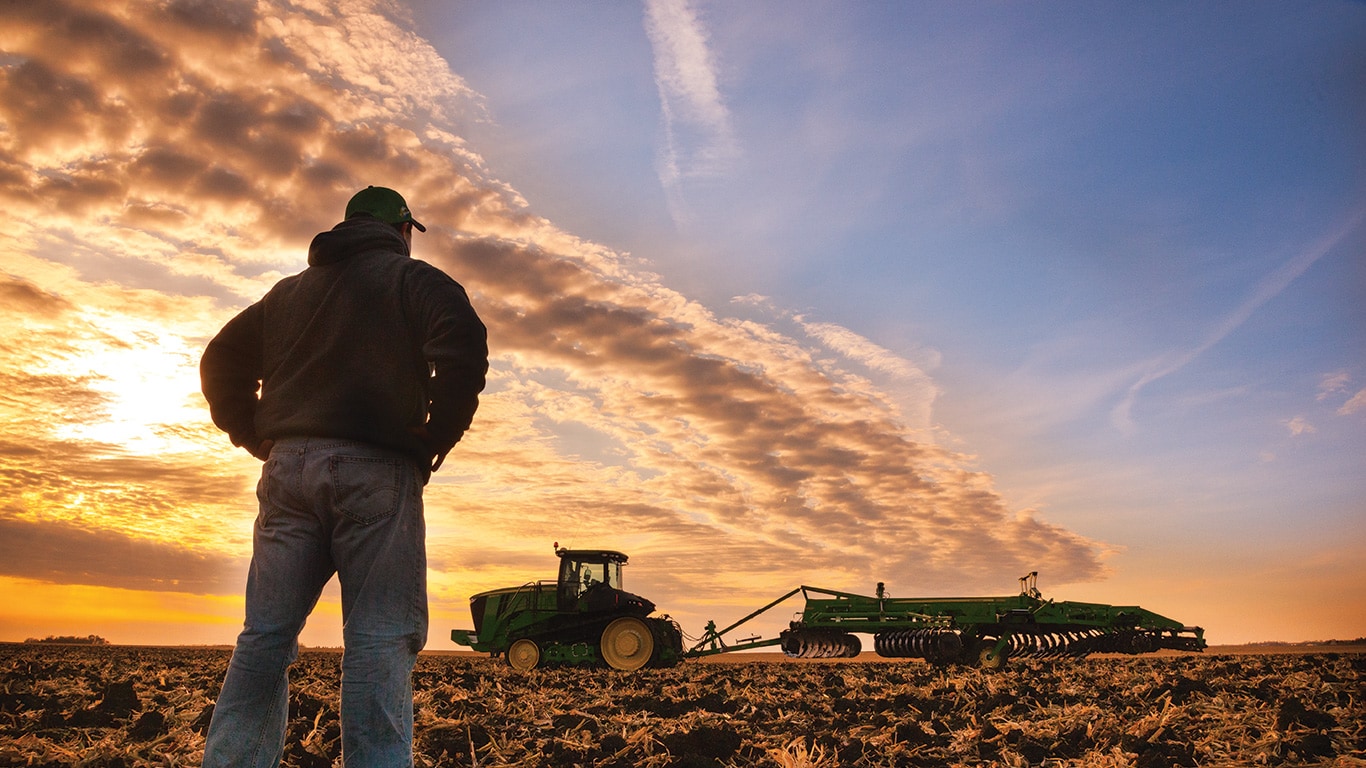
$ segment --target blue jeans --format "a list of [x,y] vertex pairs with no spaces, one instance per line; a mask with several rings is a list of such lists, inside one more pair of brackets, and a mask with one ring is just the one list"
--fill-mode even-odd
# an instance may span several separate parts
[[276,767],[282,758],[288,713],[288,667],[298,656],[297,638],[325,585],[336,572],[341,583],[344,645],[340,710],[342,754],[346,768],[411,766],[413,718],[412,670],[427,633],[425,529],[422,501],[423,477],[420,465],[408,456],[367,444],[334,439],[291,438],[278,440],[264,466],[257,491],[260,509],[254,528],[253,553],[246,589],[245,619],[208,730],[203,765],[209,768]]

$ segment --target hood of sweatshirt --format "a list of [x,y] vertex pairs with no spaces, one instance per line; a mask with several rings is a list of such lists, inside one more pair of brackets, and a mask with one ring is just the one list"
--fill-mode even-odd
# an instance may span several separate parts
[[365,252],[384,251],[410,256],[407,244],[396,228],[368,214],[359,214],[338,224],[330,230],[317,234],[310,245],[308,255],[308,266],[319,266],[337,262]]

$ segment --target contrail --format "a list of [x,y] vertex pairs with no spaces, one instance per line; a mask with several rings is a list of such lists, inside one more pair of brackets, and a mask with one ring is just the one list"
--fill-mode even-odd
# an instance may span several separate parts
[[1331,251],[1366,218],[1366,207],[1362,207],[1342,225],[1287,261],[1260,281],[1253,293],[1222,321],[1199,345],[1178,354],[1163,366],[1144,375],[1130,387],[1124,398],[1112,412],[1112,424],[1126,432],[1133,427],[1131,410],[1140,392],[1148,385],[1178,371],[1228,336],[1250,318],[1255,311],[1284,290],[1321,258]]
[[657,172],[667,195],[672,216],[677,223],[687,218],[680,187],[685,178],[714,175],[725,171],[736,150],[728,110],[718,89],[714,58],[708,46],[706,31],[688,0],[645,0],[645,29],[652,46],[656,83],[661,103],[664,143],[657,161]]

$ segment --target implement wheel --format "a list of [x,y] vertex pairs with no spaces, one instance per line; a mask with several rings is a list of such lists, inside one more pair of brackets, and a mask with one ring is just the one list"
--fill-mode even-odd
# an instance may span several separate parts
[[997,651],[994,645],[986,645],[980,649],[978,660],[982,669],[1000,669],[1004,667],[1007,659],[1007,652],[1004,648],[999,651]]
[[519,671],[525,672],[535,668],[539,663],[541,654],[538,646],[533,640],[523,638],[516,641],[509,647],[506,653],[506,659],[510,666]]
[[605,661],[612,668],[624,671],[634,671],[644,666],[650,659],[654,651],[654,638],[649,628],[643,620],[633,617],[623,617],[613,621],[604,630],[601,637],[600,650]]

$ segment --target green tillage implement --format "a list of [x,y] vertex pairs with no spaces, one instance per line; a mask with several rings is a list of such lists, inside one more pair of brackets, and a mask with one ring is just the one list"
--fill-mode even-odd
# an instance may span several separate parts
[[[861,642],[853,633],[872,634],[878,656],[898,658],[920,658],[939,663],[978,663],[991,669],[1003,666],[1008,658],[1077,657],[1097,653],[1141,654],[1165,648],[1199,652],[1206,647],[1201,627],[1190,627],[1139,607],[1044,600],[1036,588],[1037,572],[1021,578],[1021,593],[1006,597],[926,598],[888,598],[880,583],[876,598],[803,585],[720,632],[710,623],[702,640],[683,655],[696,656],[776,645],[788,656],[802,658],[856,657],[861,651]],[[806,601],[803,612],[777,639],[750,639],[727,647],[721,636],[800,592]]]

